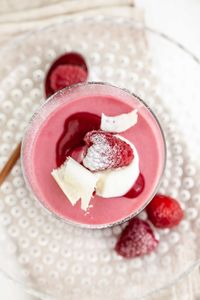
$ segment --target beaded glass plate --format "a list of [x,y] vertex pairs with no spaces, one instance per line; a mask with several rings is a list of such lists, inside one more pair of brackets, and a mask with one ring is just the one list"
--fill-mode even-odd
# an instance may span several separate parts
[[[45,100],[43,84],[45,74],[54,59],[67,51],[75,51],[84,55],[88,63],[90,81],[106,81],[119,86],[127,88],[142,98],[156,113],[164,130],[167,144],[167,158],[166,169],[159,191],[178,198],[185,211],[185,217],[179,226],[172,230],[155,230],[160,242],[156,251],[150,255],[130,260],[126,260],[118,256],[113,249],[118,236],[125,224],[99,230],[89,230],[67,225],[55,219],[40,207],[26,187],[21,172],[20,161],[16,165],[0,190],[0,269],[11,278],[20,283],[33,294],[58,299],[117,299],[137,299],[174,282],[199,262],[199,242],[197,238],[200,227],[200,177],[198,156],[200,155],[199,110],[200,65],[197,59],[175,42],[156,32],[127,20],[119,19],[108,19],[101,17],[93,19],[75,19],[34,32],[22,39],[15,41],[1,52],[0,89],[0,124],[1,128],[0,145],[0,166],[3,166],[10,153],[22,136],[27,123],[35,110]],[[143,211],[139,216],[145,219],[147,215]]]

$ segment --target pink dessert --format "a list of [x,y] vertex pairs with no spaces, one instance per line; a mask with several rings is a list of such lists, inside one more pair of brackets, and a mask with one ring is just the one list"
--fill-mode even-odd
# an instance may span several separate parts
[[[152,198],[156,192],[165,166],[165,144],[163,135],[157,120],[150,110],[136,97],[128,92],[107,84],[97,83],[88,83],[76,85],[61,91],[54,95],[41,107],[32,120],[27,130],[23,141],[22,154],[22,164],[25,178],[29,186],[38,200],[49,210],[57,216],[64,220],[75,224],[97,228],[108,226],[128,219],[140,212],[148,203]],[[73,206],[66,197],[51,175],[52,170],[57,168],[63,164],[67,156],[71,156],[78,160],[76,155],[77,149],[84,147],[84,135],[91,131],[100,129],[101,115],[103,113],[109,116],[114,116],[128,113],[134,109],[138,109],[138,121],[136,125],[119,134],[126,139],[136,147],[139,158],[140,173],[137,179],[133,184],[129,191],[122,196],[105,198],[98,196],[95,192],[91,200],[89,209],[85,211],[81,209],[80,200]]]

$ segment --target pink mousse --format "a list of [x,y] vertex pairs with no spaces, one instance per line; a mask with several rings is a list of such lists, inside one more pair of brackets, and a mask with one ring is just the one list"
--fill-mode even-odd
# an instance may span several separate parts
[[[102,227],[122,221],[135,215],[144,208],[147,203],[151,200],[157,189],[165,166],[165,144],[162,132],[158,123],[154,116],[146,106],[134,96],[127,92],[112,86],[98,83],[96,84],[83,84],[61,91],[53,96],[41,107],[32,120],[27,130],[23,141],[22,154],[22,164],[25,178],[28,185],[38,200],[49,210],[66,221],[85,226],[96,227]],[[87,112],[101,116],[102,111],[104,114],[113,116],[129,112],[135,108],[139,108],[138,121],[136,125],[125,132],[120,134],[134,144],[138,152],[140,161],[140,170],[144,178],[145,184],[144,188],[141,194],[135,198],[119,197],[105,199],[96,195],[91,201],[91,207],[87,213],[80,208],[80,201],[73,207],[51,175],[51,171],[57,167],[56,160],[56,145],[63,131],[63,127],[66,119],[72,115],[79,112]]]

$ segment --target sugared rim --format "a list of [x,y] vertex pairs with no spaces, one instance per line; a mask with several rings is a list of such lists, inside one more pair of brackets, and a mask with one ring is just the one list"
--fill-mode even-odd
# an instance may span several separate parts
[[[36,111],[33,115],[29,122],[27,127],[22,141],[21,152],[21,161],[22,173],[27,186],[34,196],[35,198],[40,204],[50,215],[63,222],[69,224],[77,226],[82,228],[99,229],[110,227],[121,224],[128,221],[140,213],[150,202],[157,192],[161,182],[162,176],[163,176],[166,164],[166,145],[164,133],[158,119],[150,107],[138,96],[134,93],[125,88],[118,87],[112,84],[105,82],[97,82],[88,82],[75,84],[58,91],[54,94],[49,97]],[[36,197],[34,192],[26,176],[23,161],[23,156],[26,136],[29,130],[30,125],[40,112],[40,111],[57,97],[64,95],[67,92],[74,90],[79,87],[86,86],[92,86],[90,85],[107,86],[119,90],[126,93],[130,96],[134,97],[142,103],[150,112],[158,125],[162,137],[163,145],[164,150],[162,171],[160,177],[156,186],[152,194],[138,210],[131,214],[127,217],[121,220],[115,222],[102,224],[87,224],[81,223],[64,218],[55,213],[49,208],[39,199]]]

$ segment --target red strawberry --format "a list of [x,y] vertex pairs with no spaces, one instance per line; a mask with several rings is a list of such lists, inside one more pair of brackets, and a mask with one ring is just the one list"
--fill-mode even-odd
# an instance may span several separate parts
[[116,244],[115,249],[117,253],[125,258],[132,258],[143,255],[148,254],[153,251],[156,247],[158,243],[158,241],[155,237],[151,228],[148,223],[138,218],[133,218],[129,223],[122,232],[120,237]]
[[56,67],[54,71],[52,73],[50,79],[50,83],[51,89],[55,92],[73,84],[80,83],[78,82],[83,82],[87,79],[87,75],[86,71],[82,68],[78,66],[72,65],[61,65],[57,67]]
[[174,199],[168,196],[157,194],[150,203],[146,208],[146,209],[149,219],[154,225],[155,226],[159,228],[171,228],[179,224],[183,217],[183,211],[181,208],[179,203]]
[[125,142],[112,134],[107,132],[94,130],[89,132],[85,135],[84,141],[88,147],[86,155],[83,160],[83,165],[92,171],[100,171],[108,169],[117,168],[129,165],[134,158],[133,151],[130,145]]

